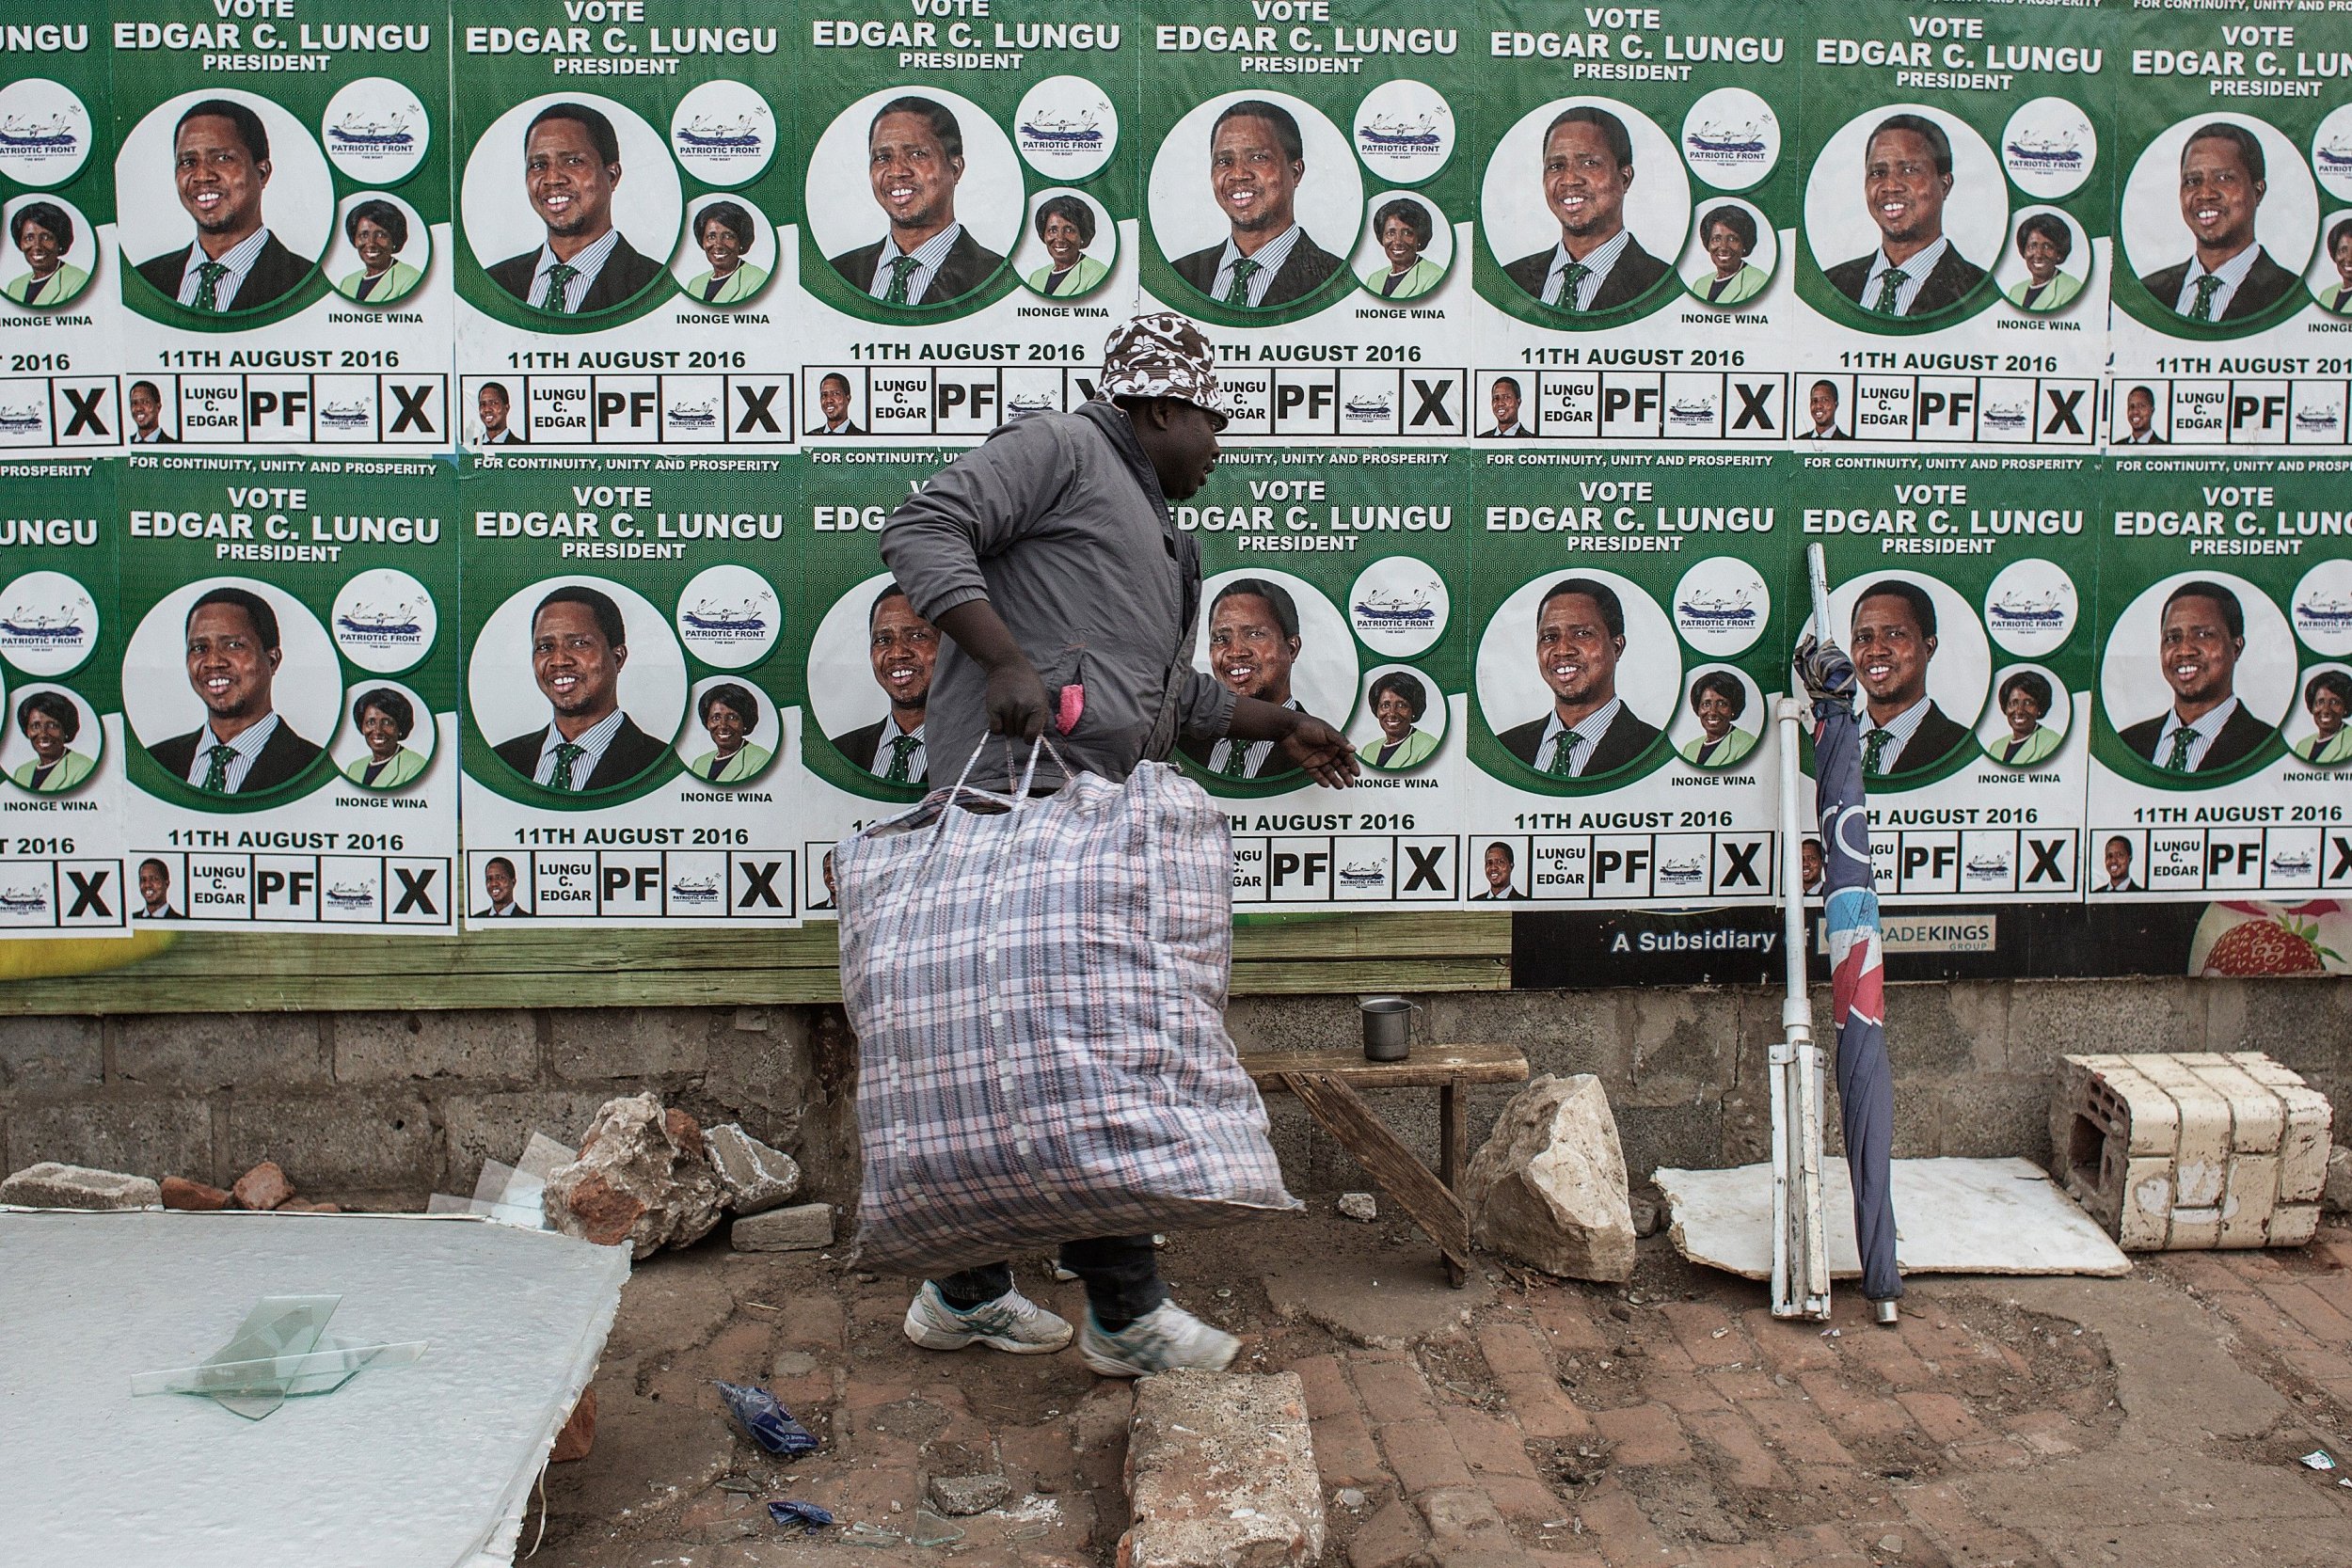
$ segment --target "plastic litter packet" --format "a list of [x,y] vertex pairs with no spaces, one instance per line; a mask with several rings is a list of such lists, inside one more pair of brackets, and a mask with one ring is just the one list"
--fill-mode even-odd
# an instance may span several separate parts
[[815,1535],[824,1527],[834,1523],[834,1515],[826,1510],[814,1504],[787,1500],[771,1500],[767,1505],[772,1520],[780,1526],[805,1525],[805,1534]]
[[731,1412],[753,1438],[772,1454],[788,1458],[818,1448],[818,1440],[790,1416],[770,1391],[761,1386],[738,1385],[714,1380]]

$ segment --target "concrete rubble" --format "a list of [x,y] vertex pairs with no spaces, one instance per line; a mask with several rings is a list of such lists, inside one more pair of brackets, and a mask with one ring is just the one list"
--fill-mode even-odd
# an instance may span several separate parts
[[265,1161],[252,1167],[232,1185],[230,1195],[237,1207],[255,1211],[271,1211],[282,1207],[294,1197],[296,1189],[278,1164]]
[[553,1171],[546,1185],[545,1207],[550,1225],[565,1234],[603,1246],[628,1243],[640,1260],[663,1247],[691,1245],[718,1224],[725,1194],[707,1156],[699,1126],[681,1110],[664,1111],[657,1096],[649,1093],[608,1101],[599,1110],[580,1146],[579,1159]]
[[2339,1146],[2331,1148],[2328,1160],[2322,1203],[2324,1209],[2332,1215],[2352,1212],[2352,1148]]
[[929,1493],[933,1505],[945,1515],[959,1517],[975,1515],[1004,1503],[1011,1492],[1009,1480],[999,1472],[960,1476],[934,1476],[930,1481]]
[[227,1208],[232,1196],[227,1190],[177,1176],[167,1176],[160,1184],[161,1201],[166,1208],[183,1211],[209,1212]]
[[0,1204],[87,1211],[132,1210],[159,1206],[163,1200],[158,1183],[143,1177],[52,1162],[41,1162],[0,1180]]
[[728,1122],[705,1129],[703,1136],[712,1164],[726,1196],[726,1207],[740,1216],[755,1214],[785,1205],[799,1190],[802,1176],[798,1164],[788,1155],[755,1138],[739,1125]]
[[1301,1568],[1321,1559],[1327,1541],[1322,1489],[1312,1449],[1304,1384],[1295,1371],[1253,1376],[1183,1370],[1144,1379],[1137,1385],[1125,1466],[1132,1522],[1117,1551],[1120,1568]]
[[769,1252],[817,1249],[831,1245],[834,1235],[834,1214],[830,1203],[813,1203],[750,1215],[736,1220],[729,1229],[730,1245],[738,1252]]
[[1378,1213],[1376,1201],[1373,1194],[1360,1192],[1350,1192],[1342,1195],[1337,1203],[1337,1212],[1345,1218],[1369,1223],[1376,1220]]
[[1473,1240],[1481,1245],[1554,1275],[1608,1282],[1625,1281],[1634,1267],[1636,1239],[1619,1136],[1605,1093],[1597,1076],[1581,1074],[1564,1078],[1544,1074],[1523,1088],[1499,1116],[1492,1134],[1473,1158],[1463,1180],[1462,1196],[1471,1212]]

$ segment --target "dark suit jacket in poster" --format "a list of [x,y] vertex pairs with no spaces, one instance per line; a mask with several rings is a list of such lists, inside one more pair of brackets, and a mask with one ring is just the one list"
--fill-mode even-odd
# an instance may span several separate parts
[[[1903,320],[1940,312],[1960,303],[1985,277],[1984,270],[1968,261],[1954,245],[1947,245],[1945,254],[1923,283]],[[1832,286],[1851,301],[1867,309],[1863,293],[1878,253],[1873,252],[1829,269],[1824,275]]]
[[[311,271],[314,264],[298,257],[282,245],[273,232],[266,240],[252,268],[248,271],[230,306],[232,312],[258,309],[273,303],[296,288]],[[177,299],[187,264],[197,246],[193,244],[151,259],[136,267],[140,275],[167,297]]]
[[[1629,707],[1622,707],[1587,759],[1581,776],[1589,777],[1612,772],[1633,762],[1660,736],[1660,730],[1636,717]],[[1534,768],[1551,716],[1548,714],[1502,733],[1498,738],[1515,757]]]
[[[1004,258],[979,245],[965,226],[930,282],[922,300],[911,309],[925,309],[947,303],[980,287],[1003,265]],[[871,284],[887,240],[878,240],[872,244],[829,259],[830,263],[858,293],[865,293]]]
[[[659,264],[635,250],[622,234],[583,297],[576,315],[598,312],[623,305],[652,282],[660,273]],[[490,279],[525,305],[536,307],[530,293],[541,251],[536,247],[487,268]]]
[[[2274,728],[2251,716],[2241,701],[2193,771],[2202,772],[2224,768],[2247,758],[2269,741],[2275,734]],[[2120,731],[2120,738],[2138,756],[2161,767],[2156,752],[2169,713],[2162,713]]]
[[[1666,263],[1649,253],[1629,233],[1629,243],[1598,289],[1586,313],[1607,310],[1629,304],[1648,292],[1669,272]],[[1541,300],[1557,249],[1556,245],[1509,263],[1503,268],[1508,277],[1533,297]]]
[[[591,791],[617,786],[631,780],[669,753],[669,747],[643,732],[626,714],[621,726],[600,758],[582,788]],[[496,755],[528,780],[534,775],[548,729],[541,728],[495,746]]]
[[[1314,293],[1342,269],[1342,259],[1321,247],[1302,229],[1282,266],[1275,275],[1257,309],[1270,309],[1297,301]],[[1179,259],[1172,264],[1181,278],[1204,294],[1213,296],[1214,283],[1226,243],[1220,242]]]
[[[281,715],[277,728],[255,759],[235,793],[243,794],[269,790],[292,781],[320,754],[321,748],[295,734]],[[198,731],[169,738],[149,750],[157,764],[176,778],[184,781],[192,768],[199,743],[208,744],[209,730],[200,726]]]
[[[886,730],[895,731],[896,726],[886,718],[839,736],[827,737],[831,744],[859,768],[870,771]],[[911,782],[919,784],[927,783],[927,779],[919,774]]]
[[[1925,769],[1946,759],[1955,748],[1971,739],[1970,732],[1942,712],[1931,701],[1925,715],[1885,776],[1898,777]],[[1860,723],[1865,736],[1871,727],[1866,715]]]
[[[2224,322],[2245,319],[2266,309],[2297,285],[2298,278],[2268,258],[2266,250],[2258,246],[2255,260],[2218,319]],[[2167,310],[2175,309],[2192,263],[2186,259],[2180,263],[2141,277],[2140,281]]]

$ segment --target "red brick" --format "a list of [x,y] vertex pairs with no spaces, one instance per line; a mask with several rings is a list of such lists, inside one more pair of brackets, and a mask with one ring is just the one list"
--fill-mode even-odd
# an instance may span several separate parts
[[1723,1396],[1712,1385],[1713,1374],[1701,1374],[1685,1369],[1651,1371],[1642,1379],[1642,1391],[1655,1401],[1680,1412],[1722,1411],[1730,1408]]
[[1555,1350],[1568,1354],[1599,1353],[1611,1343],[1611,1337],[1604,1335],[1581,1293],[1562,1290],[1540,1293],[1534,1298],[1533,1312],[1536,1324]]
[[1631,1467],[1663,1465],[1688,1465],[1693,1459],[1673,1412],[1663,1404],[1650,1403],[1595,1413],[1594,1423],[1600,1434],[1614,1444],[1611,1461],[1617,1465]]
[[780,1316],[783,1341],[786,1345],[837,1353],[842,1350],[845,1324],[842,1305],[834,1295],[791,1295],[783,1302]]
[[1954,1466],[1969,1472],[1999,1468],[2020,1468],[2033,1463],[2033,1455],[2026,1446],[2012,1437],[1999,1436],[1981,1441],[1953,1445],[1949,1450]]
[[1939,1392],[1914,1391],[1898,1394],[1897,1400],[1931,1441],[1939,1445],[1981,1442],[1990,1435],[1958,1398]]
[[1351,1568],[1395,1568],[1425,1549],[1428,1535],[1418,1513],[1404,1499],[1393,1499],[1379,1508],[1351,1538],[1346,1552]]
[[1632,1496],[1613,1482],[1602,1482],[1581,1495],[1575,1510],[1588,1536],[1611,1568],[1660,1568],[1676,1560]]
[[1428,1387],[1420,1371],[1411,1363],[1399,1359],[1357,1358],[1353,1364],[1354,1380],[1363,1407],[1375,1425],[1426,1419],[1434,1413]]
[[1326,1484],[1369,1486],[1387,1478],[1372,1431],[1359,1414],[1345,1412],[1311,1422],[1311,1444],[1318,1469]]
[[1690,1432],[1721,1452],[1730,1466],[1729,1481],[1733,1485],[1749,1489],[1785,1491],[1791,1484],[1788,1472],[1770,1455],[1747,1422],[1736,1414],[1727,1412],[1685,1416],[1684,1423]]
[[1836,1357],[1818,1328],[1806,1323],[1773,1320],[1766,1312],[1753,1311],[1742,1315],[1742,1325],[1757,1348],[1759,1358],[1773,1371],[1792,1377],[1803,1371],[1835,1366]]
[[[2300,1281],[2341,1315],[2352,1319],[2352,1274],[2335,1272],[2328,1274],[2307,1275]],[[167,1207],[171,1206],[167,1193]]]
[[1513,1422],[1474,1410],[1450,1406],[1441,1413],[1460,1455],[1472,1471],[1484,1475],[1508,1475],[1534,1478],[1536,1472],[1526,1452],[1521,1430]]
[[1731,1314],[1719,1306],[1707,1302],[1664,1304],[1661,1310],[1678,1345],[1686,1352],[1696,1366],[1704,1369],[1756,1362],[1759,1358],[1746,1335],[1740,1330]]
[[1356,1394],[1341,1359],[1333,1354],[1302,1358],[1289,1369],[1299,1376],[1304,1386],[1310,1418],[1316,1419],[1359,1408]]
[[2213,1254],[2196,1252],[2164,1253],[2161,1267],[2175,1275],[2203,1295],[2222,1295],[2249,1292],[2252,1288],[2245,1279],[2232,1271]]
[[1707,1385],[1725,1400],[1735,1403],[1752,1400],[1784,1397],[1782,1388],[1761,1371],[1742,1369],[1711,1370],[1704,1375]]
[[162,1203],[166,1209],[187,1211],[215,1211],[225,1208],[230,1200],[230,1194],[225,1190],[178,1176],[163,1177],[160,1186]]
[[1377,1430],[1377,1442],[1391,1468],[1408,1494],[1470,1484],[1470,1474],[1446,1426],[1435,1418],[1386,1425]]
[[2352,1346],[2352,1322],[2312,1288],[2298,1281],[2265,1283],[2261,1292],[2308,1332],[2324,1343]]
[[1439,1489],[1413,1499],[1429,1526],[1434,1539],[1452,1555],[1452,1548],[1508,1546],[1513,1543],[1509,1528],[1499,1510],[1483,1490],[1475,1487]]
[[1797,1568],[1862,1568],[1875,1560],[1868,1553],[1856,1549],[1836,1526],[1822,1524],[1791,1530],[1775,1542],[1779,1563]]
[[1952,1486],[1931,1485],[1899,1489],[1895,1495],[1898,1503],[1950,1562],[1952,1568],[2038,1568],[2048,1560],[2032,1540],[2000,1528],[1971,1512]]
[[1548,1376],[1502,1377],[1498,1379],[1508,1408],[1525,1435],[1539,1438],[1565,1438],[1581,1436],[1591,1431],[1591,1421],[1555,1380]]
[[1478,1342],[1489,1369],[1498,1375],[1538,1374],[1548,1376],[1552,1372],[1552,1360],[1529,1326],[1516,1323],[1488,1323],[1477,1330]]
[[1477,1483],[1505,1518],[1523,1524],[1539,1524],[1564,1517],[1570,1512],[1567,1505],[1539,1481],[1509,1475],[1480,1475]]
[[2057,1456],[2079,1451],[2085,1432],[2081,1426],[2064,1414],[2055,1411],[2029,1411],[2010,1418],[2005,1424],[2010,1433],[2036,1452],[2045,1456]]
[[1852,1457],[1836,1440],[1819,1416],[1809,1407],[1792,1399],[1748,1401],[1741,1408],[1770,1441],[1793,1461],[1802,1464],[1852,1465]]
[[2278,1260],[2262,1251],[2239,1250],[2215,1253],[2215,1257],[2241,1277],[2257,1284],[2268,1281],[2283,1273],[2283,1267]]
[[1840,1339],[1846,1367],[1858,1367],[1899,1390],[1932,1387],[1938,1381],[1930,1368],[1895,1336],[1874,1327],[1846,1331]]
[[295,1196],[295,1187],[275,1162],[264,1161],[248,1170],[232,1184],[231,1195],[239,1208],[266,1211],[279,1208]]
[[1810,1396],[1815,1406],[1841,1435],[1861,1440],[1896,1438],[1914,1430],[1910,1416],[1892,1397],[1855,1390],[1830,1372],[1805,1372],[1795,1381]]
[[1704,1548],[1699,1561],[1707,1568],[1783,1568],[1784,1560],[1770,1542],[1750,1542],[1738,1544],[1715,1544]]
[[564,1427],[559,1431],[549,1455],[549,1463],[567,1463],[585,1459],[592,1452],[596,1424],[596,1397],[595,1386],[591,1384],[581,1391]]
[[2352,1379],[2352,1358],[2338,1351],[2326,1347],[2284,1351],[2281,1357],[2298,1375],[2324,1385]]

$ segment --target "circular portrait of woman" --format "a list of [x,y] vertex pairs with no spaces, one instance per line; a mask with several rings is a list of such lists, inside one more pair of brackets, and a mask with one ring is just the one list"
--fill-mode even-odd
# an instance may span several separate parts
[[1725,198],[1708,201],[1700,211],[1690,244],[1677,269],[1687,292],[1711,309],[1725,309],[1746,306],[1765,292],[1777,266],[1778,235],[1761,210],[1743,200]]
[[3,209],[8,245],[0,254],[0,295],[29,309],[49,310],[76,299],[87,286],[99,262],[96,230],[72,204],[56,197],[33,195],[20,197]]
[[2352,315],[2352,212],[2330,213],[2323,222],[2323,242],[2305,277],[2308,290],[2323,310],[2335,315]]
[[1015,259],[1015,270],[1025,286],[1041,296],[1073,298],[1094,293],[1110,277],[1118,254],[1118,228],[1099,201],[1086,193],[1066,186],[1041,191],[1030,202],[1028,227]]
[[684,714],[687,682],[684,657],[664,613],[636,591],[608,578],[568,575],[530,584],[504,600],[483,624],[469,659],[467,693],[474,724],[511,774],[556,796],[594,793],[626,786],[667,758]]
[[404,199],[380,192],[365,192],[345,199],[339,217],[338,233],[323,266],[336,292],[358,304],[384,307],[405,297],[419,285],[430,264],[430,227]]
[[2352,763],[2352,728],[2347,727],[2347,718],[2352,718],[2352,666],[2332,662],[2302,671],[2299,709],[2290,714],[2284,732],[2289,750],[2296,758],[2313,767],[2333,768]]
[[124,711],[133,734],[166,775],[209,796],[253,796],[274,791],[307,775],[325,749],[336,740],[343,715],[341,664],[327,630],[309,608],[276,585],[241,578],[212,578],[167,594],[134,627],[125,655],[122,687]]
[[[1204,583],[1203,611],[1192,662],[1237,695],[1303,710],[1339,728],[1346,728],[1359,687],[1355,642],[1337,606],[1312,584],[1287,573],[1251,569],[1216,574]],[[1185,740],[1179,745],[1182,753],[1216,779],[1244,781],[1271,778],[1295,771],[1273,741],[1220,738],[1211,741]]]
[[782,748],[782,718],[773,701],[740,677],[723,675],[702,680],[690,692],[691,721],[682,728],[675,750],[682,763],[699,784],[727,787],[747,784],[762,775]]
[[42,685],[21,688],[11,694],[11,721],[5,741],[0,741],[0,770],[16,788],[38,794],[62,794],[77,788],[94,775],[103,752],[103,728],[95,712],[78,694],[61,686]]
[[1350,266],[1363,291],[1386,300],[1405,302],[1431,293],[1445,279],[1454,255],[1452,225],[1428,197],[1391,191],[1375,194],[1370,200],[1364,234]]
[[1481,225],[1492,255],[1520,292],[1565,316],[1608,312],[1642,300],[1670,277],[1673,260],[1682,254],[1692,217],[1690,179],[1674,139],[1640,110],[1608,98],[1570,98],[1550,103],[1523,117],[1498,141],[1482,183]]
[[813,148],[806,178],[806,221],[811,237],[844,284],[880,304],[911,310],[940,308],[980,289],[996,276],[1019,241],[1025,206],[1020,160],[1006,131],[968,98],[926,86],[881,89],[859,99],[835,115]]
[[683,207],[678,170],[662,135],[634,110],[598,94],[568,92],[535,96],[508,109],[487,126],[467,160],[458,203],[468,246],[492,283],[522,306],[552,317],[595,315],[625,307],[662,282],[662,263],[677,247]]
[[1767,717],[1765,702],[1753,678],[1734,665],[1711,664],[1700,666],[1688,676],[1683,705],[1670,729],[1670,740],[1680,758],[1691,766],[1710,771],[1733,768],[1748,760],[1755,750]]
[[734,306],[753,299],[767,284],[774,268],[778,245],[774,230],[755,205],[728,195],[699,198],[689,211],[685,237],[672,261],[672,273],[684,293],[696,304],[717,308]]
[[2059,749],[2072,726],[2072,698],[2062,680],[2042,666],[2019,663],[1996,671],[1994,680],[1994,702],[1978,728],[1979,742],[1988,759],[2002,766],[2021,769],[2046,765]]
[[1996,270],[1995,281],[2010,305],[2026,313],[2048,314],[2063,310],[2076,300],[2085,287],[2092,261],[2092,248],[2078,220],[2056,207],[2033,207],[2019,213],[2005,254]]
[[1416,769],[1436,755],[1446,731],[1448,715],[1444,692],[1423,673],[1404,664],[1376,665],[1369,673],[1360,705],[1360,718],[1349,734],[1363,766],[1385,773]]
[[1322,292],[1346,266],[1365,214],[1362,175],[1347,138],[1324,112],[1286,93],[1229,92],[1212,97],[1182,116],[1165,135],[1151,169],[1147,198],[1153,241],[1182,281],[1202,298],[1234,309],[1268,310],[1295,305]]
[[367,790],[387,791],[407,787],[423,775],[437,747],[437,725],[428,705],[409,687],[373,676],[349,688],[346,694],[350,726],[330,751],[333,761],[346,781]]
[[234,88],[208,88],[177,95],[147,113],[123,139],[116,164],[119,245],[135,271],[159,294],[194,315],[247,314],[274,307],[307,281],[327,247],[337,213],[330,169],[309,128],[282,106],[258,95]]

